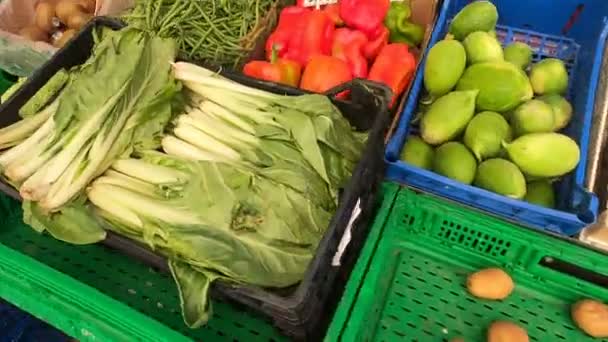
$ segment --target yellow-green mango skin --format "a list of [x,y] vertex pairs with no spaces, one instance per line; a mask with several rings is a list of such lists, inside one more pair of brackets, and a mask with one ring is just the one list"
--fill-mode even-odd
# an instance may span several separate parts
[[524,135],[505,145],[505,148],[509,157],[525,174],[535,177],[559,177],[575,169],[580,159],[580,150],[576,142],[566,135],[550,132],[552,133],[535,133]]
[[524,198],[525,201],[534,204],[548,208],[555,208],[555,193],[552,184],[547,180],[536,180],[538,181],[529,182],[527,185],[527,192]]
[[519,136],[531,133],[553,132],[555,122],[553,109],[549,104],[537,99],[533,99],[523,103],[515,109],[511,117],[511,125],[516,136]]
[[572,117],[573,109],[572,105],[568,102],[565,98],[558,94],[549,94],[538,97],[538,99],[546,103],[552,107],[554,115],[554,124],[553,131],[558,131],[566,127],[569,123]]
[[433,162],[433,170],[439,174],[444,176],[466,184],[471,184],[474,180],[477,167],[477,163],[475,158],[471,152],[462,144],[458,142],[449,142],[440,146],[435,150],[435,154]]
[[411,136],[407,138],[400,156],[401,160],[409,164],[425,169],[430,170],[432,166],[434,154],[434,149],[419,137],[415,136]]
[[561,60],[553,58],[548,58],[540,61],[531,67],[530,76],[530,82],[533,88],[535,94],[541,95],[548,94],[562,94],[566,92],[568,85],[568,74],[564,64]]
[[469,65],[478,63],[504,61],[503,50],[498,40],[487,32],[481,31],[477,31],[468,35],[463,43],[467,54],[467,62]]
[[473,116],[475,111],[475,99],[477,95],[478,91],[454,91],[439,98],[431,105],[428,110],[423,116],[421,122],[421,136],[424,141],[432,145],[438,145],[450,140],[462,133]]
[[524,72],[513,64],[504,62],[488,62],[475,64],[468,67],[463,74],[456,87],[457,90],[479,90],[476,105],[478,111],[486,111],[503,112],[511,110],[518,106],[522,102],[532,99],[533,95],[533,91],[528,78]]
[[526,181],[524,176],[517,166],[511,162],[504,159],[496,158],[485,160],[480,164],[477,170],[474,185],[487,190],[515,199],[522,199],[526,193]]
[[498,12],[495,6],[490,1],[475,1],[464,7],[453,19],[449,28],[449,32],[458,40],[463,40],[471,33],[477,31],[489,31],[494,30],[498,20]]
[[530,64],[532,60],[532,50],[529,45],[521,42],[513,42],[504,48],[504,60],[513,64],[521,69],[526,69]]
[[496,156],[501,152],[503,142],[510,142],[512,137],[511,127],[502,115],[498,113],[486,111],[476,114],[468,124],[466,128],[463,140],[465,144],[473,153],[479,161]]
[[459,41],[455,40],[446,39],[435,44],[429,51],[424,68],[424,76],[423,80],[426,89],[432,96],[439,97],[451,91],[457,83],[464,71],[466,66],[466,52],[464,47]]

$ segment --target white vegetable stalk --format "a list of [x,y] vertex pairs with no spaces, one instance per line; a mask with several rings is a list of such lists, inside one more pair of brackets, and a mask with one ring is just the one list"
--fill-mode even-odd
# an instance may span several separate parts
[[225,159],[228,161],[236,161],[240,160],[240,154],[207,134],[190,125],[180,123],[174,128],[173,132],[178,138],[199,148],[213,153],[220,157]]
[[231,91],[267,99],[274,99],[280,96],[261,90],[251,88],[230,80],[214,72],[202,67],[190,63],[182,62],[177,62],[172,64],[175,78],[183,82],[196,83],[209,86],[214,88],[218,88]]
[[163,138],[161,143],[163,149],[167,154],[175,156],[189,160],[198,161],[212,161],[221,162],[222,158],[210,152],[202,150],[188,143],[173,136],[169,135]]
[[25,155],[29,150],[36,146],[40,145],[40,142],[46,137],[50,135],[53,130],[55,125],[54,121],[52,117],[49,117],[45,122],[39,129],[18,145],[0,155],[0,165],[5,168],[12,163],[18,158]]
[[15,142],[25,139],[29,137],[45,123],[56,113],[58,106],[58,102],[57,100],[37,114],[23,119],[9,126],[0,129],[0,146],[4,148],[16,145]]
[[32,184],[32,186],[48,187],[56,181],[70,164],[86,142],[94,136],[107,118],[108,114],[116,104],[125,91],[128,85],[128,82],[114,95],[85,122],[84,125],[79,125],[77,133],[50,162],[49,168],[45,171],[45,175],[38,184]]
[[[165,200],[140,194],[115,185],[101,184],[94,182],[88,192],[88,197],[91,202],[103,210],[111,213],[118,218],[130,222],[136,222],[134,216],[138,218],[142,216],[177,225],[193,225],[200,224],[201,220],[195,212],[186,208],[181,208],[169,205]],[[125,208],[121,210],[116,210],[118,206]],[[141,222],[135,226],[142,227]]]
[[[182,183],[188,180],[188,176],[184,173],[171,168],[153,164],[151,164],[141,160],[131,158],[127,159],[122,159],[118,160],[111,165],[112,169],[123,175],[140,180],[140,181],[157,185],[175,183]],[[106,173],[106,175],[114,175],[111,170]]]

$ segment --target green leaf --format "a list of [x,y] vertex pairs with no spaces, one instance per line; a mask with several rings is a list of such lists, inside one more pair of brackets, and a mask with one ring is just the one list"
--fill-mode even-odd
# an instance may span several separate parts
[[97,243],[105,239],[106,233],[99,223],[91,213],[90,209],[85,205],[76,202],[63,208],[58,212],[49,215],[43,212],[38,205],[29,201],[23,201],[24,222],[40,233],[46,231],[59,240],[74,244],[81,245]]

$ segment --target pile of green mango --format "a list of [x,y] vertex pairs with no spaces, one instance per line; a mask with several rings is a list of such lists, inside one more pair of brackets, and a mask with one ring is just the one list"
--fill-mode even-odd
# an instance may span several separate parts
[[402,160],[418,167],[430,170],[460,182],[473,185],[505,196],[552,208],[556,205],[552,182],[575,169],[580,159],[580,150],[576,142],[559,131],[567,126],[572,116],[573,107],[564,97],[568,84],[568,73],[562,60],[548,58],[532,64],[533,49],[523,42],[514,42],[503,48],[497,38],[495,30],[499,15],[496,8],[490,1],[475,1],[463,8],[453,19],[449,27],[449,34],[429,50],[424,70],[424,85],[428,95],[420,122],[419,136],[408,136],[401,155]]

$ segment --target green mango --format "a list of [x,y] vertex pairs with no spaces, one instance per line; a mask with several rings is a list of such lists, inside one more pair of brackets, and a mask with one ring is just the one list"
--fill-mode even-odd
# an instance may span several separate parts
[[447,94],[439,98],[433,103],[430,106],[422,118],[421,123],[421,136],[424,141],[432,145],[437,145],[453,139],[464,130],[474,114],[475,106],[475,101],[478,91],[473,90],[471,91],[455,91]]
[[512,113],[511,122],[515,135],[519,136],[531,133],[552,132],[554,127],[554,112],[551,106],[541,100],[533,99],[523,103]]
[[502,143],[511,141],[512,135],[510,126],[503,116],[499,113],[486,111],[476,114],[469,123],[466,128],[463,140],[465,144],[473,153],[479,161],[488,158],[497,156],[500,152],[502,148]]
[[474,181],[477,165],[476,160],[472,153],[462,144],[458,142],[449,142],[440,146],[436,149],[433,164],[433,170],[439,174],[444,176],[466,184],[470,184]]
[[526,196],[524,198],[525,201],[530,203],[549,208],[555,208],[555,193],[552,185],[550,181],[544,180],[539,180],[528,183]]
[[498,40],[487,32],[481,31],[476,31],[467,36],[463,43],[467,54],[467,60],[468,64],[473,64],[485,62],[504,61],[503,50]]
[[466,50],[458,40],[441,40],[433,46],[429,51],[424,68],[424,84],[427,91],[432,95],[437,97],[445,94],[452,90],[464,72],[466,65]]
[[521,136],[509,144],[505,144],[505,149],[510,159],[525,173],[530,176],[539,177],[556,177],[561,176],[575,169],[580,159],[580,149],[574,140],[565,135],[551,132],[552,133],[534,133]]
[[470,33],[477,31],[489,31],[494,30],[498,19],[498,12],[495,6],[490,1],[475,1],[464,7],[453,19],[449,27],[449,31],[456,39],[461,40],[465,39]]
[[511,162],[504,159],[495,158],[486,160],[479,165],[475,178],[474,185],[487,190],[512,198],[521,199],[526,195],[526,181],[523,174],[517,166]]
[[535,94],[541,95],[548,94],[562,94],[566,92],[568,85],[568,80],[569,80],[567,71],[563,61],[553,58],[548,58],[540,61],[532,66],[530,73],[530,81]]
[[522,70],[510,63],[504,62],[489,62],[474,64],[467,68],[456,86],[456,90],[480,90],[477,99],[477,109],[480,111],[487,111],[504,112],[515,108],[522,102],[533,98],[533,91],[529,81],[526,75]]
[[415,136],[409,136],[406,141],[400,156],[401,160],[407,163],[421,168],[430,170],[432,166],[434,154],[434,149],[419,137]]
[[560,95],[556,94],[549,94],[538,97],[538,99],[546,103],[552,107],[554,115],[554,124],[553,131],[558,131],[562,129],[568,125],[572,117],[573,110],[572,106],[565,98]]
[[504,50],[504,60],[508,62],[513,64],[518,67],[525,70],[532,61],[532,56],[533,52],[529,45],[521,42],[514,42],[506,46]]

